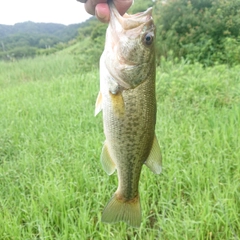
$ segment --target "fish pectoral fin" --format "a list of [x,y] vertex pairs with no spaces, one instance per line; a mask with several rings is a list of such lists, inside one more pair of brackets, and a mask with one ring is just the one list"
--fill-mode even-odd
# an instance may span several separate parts
[[100,92],[99,91],[95,106],[95,116],[99,113],[101,112],[102,108],[102,93]]
[[109,175],[113,174],[116,168],[116,166],[111,157],[109,153],[108,148],[106,142],[105,142],[103,147],[102,150],[101,157],[101,161],[103,168],[108,175]]
[[156,135],[155,135],[153,143],[152,148],[148,157],[145,163],[145,164],[152,172],[156,174],[160,174],[162,170],[162,160],[160,148]]
[[122,196],[121,195],[120,197],[118,193],[115,193],[105,208],[102,215],[102,222],[108,223],[112,223],[116,222],[123,221],[132,226],[133,227],[140,227],[141,223],[141,211],[139,195],[137,195],[134,199],[128,200],[124,200]]
[[109,92],[111,99],[112,104],[114,112],[118,117],[124,116],[125,110],[125,105],[123,97],[121,92],[119,92],[115,94],[114,94],[110,92]]

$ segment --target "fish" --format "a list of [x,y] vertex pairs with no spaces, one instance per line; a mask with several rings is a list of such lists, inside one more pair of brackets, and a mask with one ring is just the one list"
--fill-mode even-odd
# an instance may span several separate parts
[[102,111],[103,117],[103,126],[106,139],[103,146],[101,156],[101,162],[104,169],[109,176],[117,170],[118,182],[118,188],[104,209],[102,215],[102,222],[109,223],[114,223],[122,221],[133,227],[140,227],[142,218],[139,191],[139,183],[142,167],[145,164],[154,174],[160,174],[162,167],[162,160],[160,148],[155,132],[156,118],[156,105],[155,82],[156,75],[155,52],[155,27],[152,16],[152,7],[143,12],[131,15],[126,13],[122,17],[115,7],[113,2],[109,2],[110,14],[110,21],[106,32],[105,47],[100,59],[100,89],[95,106],[95,116]]

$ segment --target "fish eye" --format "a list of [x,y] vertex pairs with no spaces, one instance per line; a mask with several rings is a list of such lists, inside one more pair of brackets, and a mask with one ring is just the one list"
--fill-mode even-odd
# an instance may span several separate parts
[[153,40],[153,34],[151,33],[147,33],[144,37],[144,43],[148,46],[150,46],[152,44]]

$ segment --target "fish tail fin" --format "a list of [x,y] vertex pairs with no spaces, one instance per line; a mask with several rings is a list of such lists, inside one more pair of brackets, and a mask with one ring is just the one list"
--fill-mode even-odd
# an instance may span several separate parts
[[123,221],[132,226],[133,227],[140,227],[141,221],[141,211],[139,195],[138,195],[133,199],[127,201],[122,199],[124,198],[117,196],[120,194],[115,193],[105,208],[102,215],[102,222],[108,223],[112,223],[116,222]]

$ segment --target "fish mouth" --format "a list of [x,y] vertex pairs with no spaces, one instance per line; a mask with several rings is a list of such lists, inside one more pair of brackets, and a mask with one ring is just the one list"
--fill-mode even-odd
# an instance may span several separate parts
[[148,8],[146,11],[134,14],[130,14],[132,15],[126,13],[122,16],[120,15],[113,2],[112,1],[109,3],[110,11],[110,25],[113,26],[111,27],[117,31],[121,31],[122,29],[127,30],[133,29],[138,27],[143,24],[145,25],[146,24],[150,21],[152,21],[152,7]]

